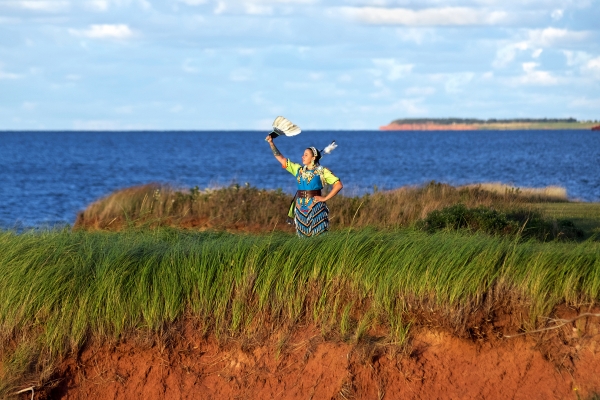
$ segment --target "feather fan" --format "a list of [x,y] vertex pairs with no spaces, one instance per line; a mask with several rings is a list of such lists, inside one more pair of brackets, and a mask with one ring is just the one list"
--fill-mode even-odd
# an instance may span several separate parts
[[281,135],[288,136],[294,136],[301,133],[301,129],[296,125],[282,116],[278,116],[274,121],[272,127],[273,125],[273,130],[270,134],[273,139]]

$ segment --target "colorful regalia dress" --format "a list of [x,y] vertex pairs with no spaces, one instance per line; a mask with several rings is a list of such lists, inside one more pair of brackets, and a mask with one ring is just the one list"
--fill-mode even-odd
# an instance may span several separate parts
[[[315,203],[313,197],[307,198],[297,197],[292,205],[293,209],[294,222],[298,236],[303,237],[310,237],[319,235],[329,229],[329,221],[328,216],[329,210],[325,202],[321,202]],[[339,180],[330,170],[319,165],[318,164],[311,170],[287,159],[285,169],[297,178],[297,190],[302,191],[307,191],[322,190],[325,184],[332,185]]]

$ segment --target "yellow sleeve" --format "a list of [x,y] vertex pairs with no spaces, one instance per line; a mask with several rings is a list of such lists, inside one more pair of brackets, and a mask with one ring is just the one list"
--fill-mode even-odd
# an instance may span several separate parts
[[286,166],[282,168],[284,168],[293,175],[296,176],[298,172],[298,171],[301,167],[301,165],[290,161],[288,158],[286,161]]
[[323,179],[327,184],[332,185],[336,182],[340,180],[340,179],[333,174],[329,169],[325,168],[323,170]]

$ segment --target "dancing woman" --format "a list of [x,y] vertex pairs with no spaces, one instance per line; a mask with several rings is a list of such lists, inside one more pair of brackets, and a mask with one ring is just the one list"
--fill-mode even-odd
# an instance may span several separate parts
[[[266,140],[269,144],[275,157],[286,170],[296,177],[297,185],[297,192],[289,216],[293,211],[294,222],[298,236],[303,237],[317,236],[329,229],[328,209],[326,202],[337,194],[343,187],[342,182],[328,169],[320,165],[321,152],[314,147],[307,148],[302,155],[302,166],[289,160],[282,155],[274,144],[272,136],[267,136]],[[334,185],[326,197],[321,192],[325,184]]]

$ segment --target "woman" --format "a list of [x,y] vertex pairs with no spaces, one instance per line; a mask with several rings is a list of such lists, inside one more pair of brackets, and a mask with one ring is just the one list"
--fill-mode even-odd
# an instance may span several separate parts
[[[267,136],[266,140],[269,144],[274,156],[286,170],[296,177],[297,183],[297,192],[289,214],[291,218],[292,208],[297,235],[301,237],[307,237],[316,236],[328,230],[329,226],[328,214],[329,210],[325,202],[334,197],[343,187],[342,183],[329,169],[322,167],[319,163],[322,154],[314,147],[307,148],[304,152],[302,158],[302,166],[289,160],[282,155],[274,144],[272,136]],[[334,185],[327,196],[322,196],[321,191],[325,184]]]

